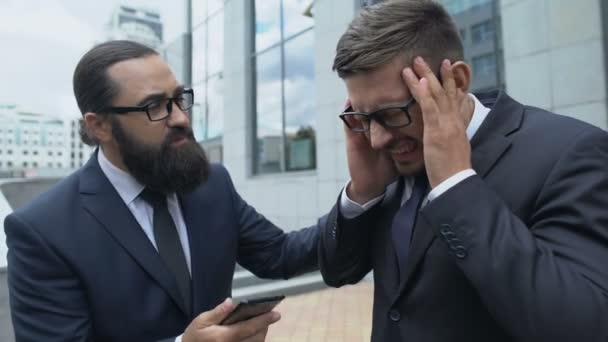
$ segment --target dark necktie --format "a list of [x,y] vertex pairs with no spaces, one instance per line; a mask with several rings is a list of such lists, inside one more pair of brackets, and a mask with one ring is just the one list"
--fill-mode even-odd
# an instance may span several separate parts
[[158,251],[163,261],[176,277],[177,283],[185,303],[186,308],[190,313],[191,301],[191,283],[190,276],[185,256],[175,224],[168,210],[166,195],[145,188],[139,196],[153,207],[153,226],[154,236]]
[[[400,207],[393,219],[392,226],[392,237],[398,260],[400,274],[404,274],[412,234],[419,208],[428,190],[428,181],[425,173],[416,177],[410,198]],[[401,201],[401,197],[397,200]]]

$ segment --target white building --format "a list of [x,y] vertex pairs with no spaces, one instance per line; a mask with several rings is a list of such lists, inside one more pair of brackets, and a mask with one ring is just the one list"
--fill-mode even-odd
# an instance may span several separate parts
[[76,169],[84,165],[88,160],[93,152],[94,152],[95,148],[82,143],[79,132],[79,119],[73,119],[69,121],[69,169]]
[[154,48],[159,48],[163,42],[163,25],[158,11],[152,9],[139,7],[133,7],[124,5],[120,5],[113,10],[110,20],[106,27],[106,40],[130,40],[138,42]]
[[42,114],[17,111],[16,105],[0,106],[0,121],[2,125],[0,129],[0,173],[9,176],[22,176],[26,177],[43,176],[55,176],[61,174],[65,174],[69,164],[66,126],[64,120],[60,118]]

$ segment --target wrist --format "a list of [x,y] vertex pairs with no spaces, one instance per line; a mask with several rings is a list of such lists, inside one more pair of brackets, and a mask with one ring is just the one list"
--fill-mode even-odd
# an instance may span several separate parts
[[380,196],[385,192],[385,188],[378,188],[376,189],[372,188],[368,188],[364,190],[360,190],[351,180],[350,184],[346,187],[346,193],[349,199],[357,204],[362,205]]

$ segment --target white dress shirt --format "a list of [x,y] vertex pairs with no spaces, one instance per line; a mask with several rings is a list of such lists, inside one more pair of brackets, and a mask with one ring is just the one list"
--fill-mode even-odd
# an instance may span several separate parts
[[[396,181],[388,186],[385,193],[361,205],[351,200],[345,191],[350,183],[350,180],[343,189],[340,201],[340,211],[345,218],[350,219],[357,217],[372,207],[379,202],[384,199],[385,195],[396,192],[398,182]],[[459,172],[444,181],[438,185],[428,194],[426,199],[422,202],[423,207],[428,201],[432,201],[451,188],[467,178],[477,173],[472,169],[468,169]],[[490,109],[484,106],[473,94],[468,94],[474,100],[474,111],[466,131],[467,136],[470,141],[478,130],[490,111]],[[414,177],[405,177],[405,187],[401,203],[403,205],[411,195],[413,187]]]
[[[138,182],[133,176],[117,167],[110,162],[104,154],[101,147],[98,152],[98,162],[103,172],[106,176],[133,215],[156,250],[158,250],[153,231],[153,208],[146,201],[139,197],[140,193],[144,190],[145,186]],[[167,196],[167,203],[169,212],[175,224],[184,253],[189,271],[191,275],[190,249],[186,226],[181,210],[177,196],[174,192]]]

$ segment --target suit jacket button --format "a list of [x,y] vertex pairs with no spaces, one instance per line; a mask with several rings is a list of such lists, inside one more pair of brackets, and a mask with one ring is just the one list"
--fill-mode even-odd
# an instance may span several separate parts
[[453,250],[457,258],[464,259],[467,255],[467,251],[465,247],[461,245],[454,247]]
[[392,321],[397,322],[399,321],[401,317],[399,311],[398,311],[395,309],[391,309],[389,312],[389,317]]

